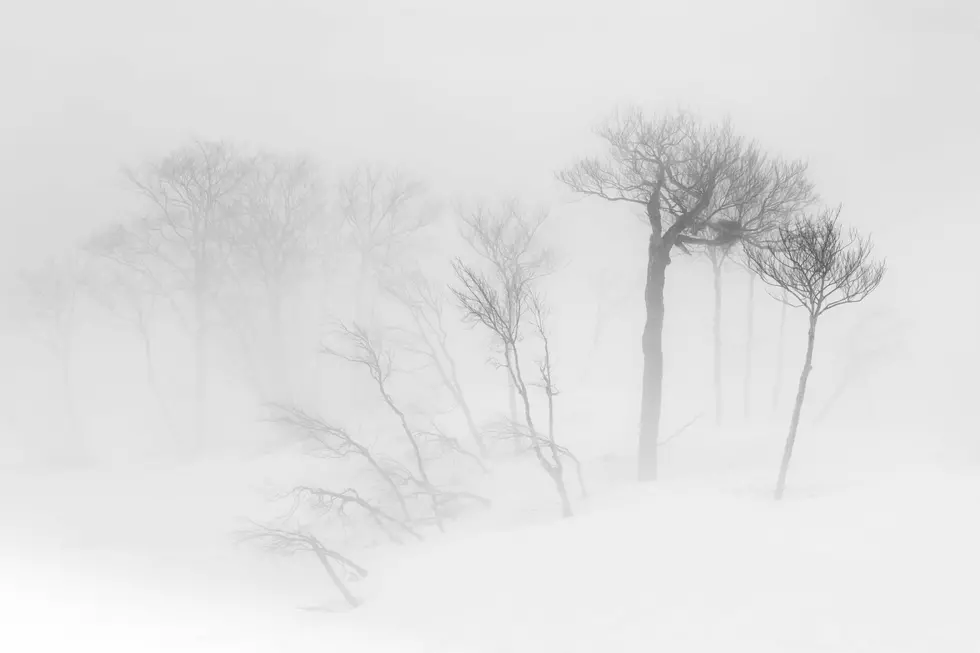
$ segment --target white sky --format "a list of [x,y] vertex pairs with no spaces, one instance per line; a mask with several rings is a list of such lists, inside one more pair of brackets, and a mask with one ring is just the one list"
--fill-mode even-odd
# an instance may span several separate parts
[[[0,243],[1,271],[9,272],[69,244],[99,222],[119,217],[125,205],[117,168],[164,151],[192,135],[311,150],[333,167],[364,158],[406,164],[448,195],[516,193],[563,208],[570,198],[553,181],[553,172],[596,145],[588,129],[620,103],[637,102],[653,109],[682,105],[712,117],[730,113],[741,130],[783,154],[808,158],[822,194],[832,203],[844,201],[846,220],[873,234],[892,267],[883,294],[917,319],[919,351],[936,352],[935,363],[966,369],[976,360],[975,240],[980,233],[975,195],[980,140],[977,68],[980,63],[980,9],[968,0],[949,2],[862,0],[787,2],[778,0],[666,2],[433,1],[175,0],[166,3],[125,0],[7,0],[0,5],[0,215],[7,235]],[[957,382],[948,390],[969,401],[971,384]],[[581,256],[611,254],[595,251],[595,240],[583,241]],[[588,205],[596,220],[611,219],[605,207]]]

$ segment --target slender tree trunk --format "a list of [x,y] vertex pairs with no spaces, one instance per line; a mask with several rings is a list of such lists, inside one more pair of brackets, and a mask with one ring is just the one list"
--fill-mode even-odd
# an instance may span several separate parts
[[642,340],[642,348],[644,357],[638,454],[638,477],[640,481],[653,481],[657,479],[659,427],[662,408],[663,368],[664,357],[662,343],[665,312],[664,299],[664,290],[669,254],[661,241],[660,234],[651,234],[645,292],[646,322]]
[[721,425],[723,418],[722,373],[722,273],[723,257],[721,253],[713,251],[711,256],[714,284],[714,313],[713,336],[714,360],[713,360],[715,412],[716,425]]
[[[508,399],[509,413],[511,422],[516,424],[518,419],[517,398],[517,391],[511,375],[508,372]],[[520,439],[515,439],[515,453],[522,453],[524,449]]]
[[[555,455],[552,461],[548,461],[544,454],[541,442],[542,438],[535,426],[533,419],[529,394],[521,369],[518,352],[516,346],[512,346],[513,358],[508,358],[507,367],[510,376],[522,402],[526,426],[531,437],[531,446],[541,466],[552,479],[555,485],[561,501],[563,518],[571,517],[573,512],[563,475],[563,465],[559,457]],[[550,451],[555,452],[553,432],[549,436]],[[553,412],[549,409],[549,417],[553,417]]]
[[784,341],[787,310],[787,297],[785,292],[783,292],[780,317],[780,327],[777,348],[777,355],[775,375],[772,398],[772,407],[774,411],[778,408],[779,397],[782,381],[782,376],[784,360]]
[[785,446],[774,496],[776,500],[781,499],[784,493],[788,471],[797,434],[808,378],[811,372],[817,321],[817,316],[813,314],[810,318],[806,356],[799,382],[798,389],[789,431]]
[[[507,375],[508,389],[508,398],[509,418],[512,424],[518,424],[519,416],[517,401],[517,387],[514,380],[514,375],[510,368],[512,356],[516,356],[516,350],[512,349],[510,345],[505,343],[505,371]],[[523,445],[520,438],[514,438],[514,450],[515,454],[522,454],[526,449]]]
[[324,552],[320,546],[314,545],[313,550],[318,559],[330,578],[335,587],[339,590],[346,602],[353,608],[359,607],[360,602],[348,588],[341,578],[339,574],[334,568],[329,556]]
[[750,417],[751,411],[752,364],[753,352],[754,328],[754,290],[755,274],[749,271],[749,291],[747,301],[747,329],[745,355],[744,402],[744,416],[747,421]]

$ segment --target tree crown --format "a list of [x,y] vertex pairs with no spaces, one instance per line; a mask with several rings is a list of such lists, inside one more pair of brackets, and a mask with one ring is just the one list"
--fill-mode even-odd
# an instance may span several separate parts
[[885,262],[872,260],[873,247],[869,237],[861,238],[855,230],[844,231],[839,220],[841,208],[837,207],[812,215],[798,217],[791,222],[778,227],[768,241],[761,246],[749,248],[746,253],[751,267],[768,285],[785,290],[790,305],[807,309],[813,319],[839,305],[861,302],[881,284],[885,271]]

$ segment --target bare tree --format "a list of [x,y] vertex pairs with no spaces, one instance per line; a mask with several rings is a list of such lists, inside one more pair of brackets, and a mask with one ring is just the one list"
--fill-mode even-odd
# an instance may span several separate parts
[[151,161],[138,168],[126,170],[126,177],[133,188],[146,202],[149,230],[157,236],[158,244],[153,254],[172,267],[181,280],[180,289],[190,293],[194,312],[195,368],[195,445],[200,446],[204,441],[207,428],[208,348],[211,300],[216,284],[215,277],[229,256],[231,225],[240,213],[240,193],[250,168],[229,144],[217,142],[197,142],[180,148],[159,160]]
[[[715,410],[716,424],[722,424],[724,411],[722,375],[723,377],[723,281],[722,277],[726,262],[730,261],[745,267],[738,251],[762,241],[774,228],[816,200],[812,184],[806,176],[807,166],[801,162],[784,162],[778,159],[763,161],[761,172],[753,181],[757,186],[743,201],[726,208],[713,221],[706,224],[703,235],[712,238],[723,237],[731,233],[737,233],[739,237],[722,246],[701,246],[696,249],[711,262],[714,289],[713,358]],[[746,308],[747,327],[745,356],[744,413],[747,418],[749,410],[754,322],[754,274],[749,270],[749,289]]]
[[361,602],[348,588],[345,576],[360,579],[366,577],[369,572],[335,550],[328,547],[315,535],[305,528],[281,528],[253,523],[253,527],[238,534],[238,541],[255,543],[267,551],[281,555],[290,556],[298,552],[313,552],[337,589],[352,609],[358,607]]
[[308,526],[294,525],[302,508],[309,512],[322,529],[335,524],[346,530],[362,521],[372,523],[391,541],[400,544],[404,535],[421,541],[421,536],[412,526],[410,512],[399,481],[400,466],[379,456],[351,435],[346,429],[333,425],[294,406],[271,404],[272,415],[268,420],[283,427],[303,444],[307,455],[318,458],[341,459],[365,464],[390,492],[401,512],[400,518],[389,512],[385,502],[372,501],[353,488],[334,490],[300,484],[286,492],[273,495],[272,500],[292,499],[292,507],[274,526],[252,523],[252,527],[239,533],[239,541],[256,543],[269,552],[288,555],[298,552],[313,552],[334,584],[351,607],[357,607],[360,603],[347,586],[344,575],[359,579],[367,575],[366,571],[331,547]]
[[806,309],[809,315],[809,327],[805,360],[799,381],[795,404],[775,492],[777,501],[784,495],[787,474],[797,433],[808,380],[812,367],[816,330],[819,317],[833,308],[862,301],[880,285],[885,272],[885,263],[872,260],[872,245],[870,239],[862,239],[854,232],[844,233],[839,223],[840,207],[778,227],[773,238],[764,246],[747,250],[750,264],[765,283],[786,293],[786,301],[792,306]]
[[383,277],[399,267],[399,262],[406,256],[413,237],[436,220],[439,214],[437,206],[427,198],[424,185],[400,171],[377,166],[361,166],[340,183],[339,192],[340,211],[343,217],[345,232],[359,257],[357,276],[355,319],[363,323],[372,318],[376,302],[375,291],[368,286],[372,273]]
[[745,260],[744,251],[761,243],[777,228],[817,201],[818,197],[810,180],[807,176],[807,165],[800,161],[787,162],[777,159],[769,161],[767,173],[769,184],[759,193],[755,201],[738,206],[733,209],[733,219],[743,227],[739,247],[743,253],[735,261],[748,272],[749,284],[746,300],[746,334],[743,391],[743,412],[746,419],[750,418],[754,343],[754,330],[755,274]]
[[[254,303],[265,308],[269,348],[268,364],[262,366],[261,377],[271,378],[276,388],[289,398],[293,395],[283,311],[289,290],[298,281],[318,254],[319,239],[328,231],[328,192],[317,163],[309,157],[261,153],[247,163],[249,170],[241,189],[240,216],[229,225],[230,239],[234,246],[228,263],[234,268],[226,277],[248,295],[253,284],[260,288],[261,300]],[[243,326],[239,315],[232,315],[232,321],[240,330]]]
[[486,457],[488,453],[483,437],[476,423],[473,412],[459,377],[457,360],[449,346],[449,334],[444,320],[445,306],[441,293],[420,274],[404,274],[400,284],[389,284],[387,290],[407,311],[414,327],[412,334],[415,345],[408,345],[411,350],[423,356],[435,370],[442,384],[452,396],[456,406],[463,414],[468,430],[482,457]]
[[[368,572],[324,542],[329,541],[331,532],[344,538],[349,546],[351,535],[359,534],[363,525],[371,525],[388,540],[396,544],[403,544],[406,538],[418,541],[424,539],[416,526],[428,521],[414,519],[408,501],[413,499],[435,506],[435,524],[441,528],[443,515],[451,515],[454,508],[465,502],[489,505],[487,499],[467,492],[444,490],[419,477],[396,460],[377,453],[342,428],[293,406],[272,404],[270,421],[282,426],[303,444],[306,454],[314,457],[360,463],[389,490],[395,502],[375,499],[353,487],[334,489],[299,484],[288,491],[274,494],[272,500],[292,499],[292,507],[273,525],[252,523],[250,528],[239,532],[240,541],[257,543],[267,551],[287,555],[302,552],[313,552],[350,607],[357,607],[360,602],[347,586],[347,578],[360,579]],[[316,534],[309,525],[301,523],[300,517],[306,515],[318,527]],[[401,515],[392,511],[396,505]]]
[[713,384],[715,408],[715,425],[722,425],[724,411],[723,390],[723,369],[722,356],[723,352],[722,339],[722,302],[723,294],[722,289],[723,277],[722,273],[725,262],[729,259],[730,247],[720,246],[705,248],[705,255],[711,264],[714,290],[713,323]]
[[777,164],[764,156],[757,147],[736,134],[728,123],[707,127],[688,114],[680,113],[649,120],[637,109],[613,118],[597,131],[609,146],[607,156],[587,158],[558,174],[559,179],[573,190],[584,195],[643,206],[650,229],[645,298],[647,320],[643,338],[644,363],[638,459],[640,480],[655,480],[657,473],[657,446],[662,405],[664,297],[665,274],[675,247],[687,253],[693,247],[726,247],[755,232],[750,221],[763,198],[784,181],[771,173]]
[[[545,276],[553,270],[555,254],[549,249],[538,246],[537,235],[548,218],[547,211],[539,211],[530,216],[518,200],[508,200],[495,207],[482,203],[469,211],[459,209],[461,236],[476,254],[489,264],[498,279],[504,279],[515,274],[515,270],[519,269],[530,277],[529,282],[536,278]],[[508,385],[509,415],[511,421],[516,423],[518,419],[518,390],[514,384],[512,375],[508,372],[506,376]],[[498,344],[506,349],[509,345],[502,339]]]
[[[336,330],[344,344],[341,348],[324,347],[323,352],[364,368],[368,373],[383,403],[396,419],[404,439],[408,443],[415,468],[414,472],[402,467],[401,484],[413,487],[413,496],[426,497],[431,504],[433,522],[441,531],[443,527],[442,508],[448,503],[458,500],[471,499],[484,502],[482,498],[460,492],[447,492],[435,484],[429,472],[429,457],[424,450],[434,442],[444,449],[447,442],[446,436],[437,430],[420,429],[413,427],[406,411],[393,396],[391,389],[391,378],[395,370],[392,353],[371,337],[363,327],[355,324],[352,328],[342,325]],[[450,448],[456,452],[463,452],[457,443]]]
[[83,246],[83,251],[94,259],[85,276],[85,290],[95,301],[131,324],[141,340],[148,388],[158,402],[166,426],[173,432],[174,426],[169,407],[159,382],[153,346],[152,322],[158,303],[167,299],[167,288],[160,271],[155,269],[152,245],[152,235],[144,232],[144,223],[136,222],[132,224],[114,223],[96,232]]
[[271,404],[274,414],[269,420],[286,428],[292,433],[301,437],[308,455],[319,458],[338,459],[350,458],[363,460],[391,493],[391,497],[398,504],[404,523],[411,521],[411,514],[400,484],[401,476],[399,466],[389,459],[376,454],[367,446],[354,437],[345,429],[327,422],[294,406],[278,404]]
[[[557,392],[552,377],[552,362],[543,306],[533,287],[542,267],[536,259],[526,259],[537,222],[527,223],[519,213],[498,215],[481,212],[479,219],[484,225],[483,233],[499,232],[503,225],[525,225],[525,245],[518,249],[506,249],[495,260],[487,257],[493,264],[493,274],[487,275],[457,259],[454,264],[457,282],[452,291],[463,312],[465,321],[482,326],[492,333],[503,349],[503,366],[522,404],[524,425],[518,425],[514,418],[510,422],[512,429],[524,435],[538,463],[554,483],[560,499],[564,518],[573,515],[564,477],[564,459],[570,453],[556,443],[554,431],[554,397]],[[547,431],[542,432],[536,425],[529,387],[532,383],[526,375],[519,346],[529,326],[538,335],[543,349],[543,357],[539,365],[540,381],[547,397],[548,417]],[[509,241],[502,239],[487,244],[491,247],[507,247]]]
[[406,414],[396,403],[389,390],[389,382],[393,369],[391,353],[385,351],[372,340],[365,329],[356,324],[352,327],[340,325],[338,332],[346,342],[348,351],[330,347],[323,347],[324,352],[360,366],[367,370],[378,391],[383,402],[397,419],[408,444],[410,445],[418,473],[423,480],[428,481],[425,462],[417,435],[409,425]]
[[548,311],[543,302],[540,295],[534,293],[531,298],[531,323],[541,343],[543,352],[538,365],[540,381],[537,385],[543,390],[546,397],[547,409],[547,425],[546,438],[542,445],[547,446],[558,475],[563,475],[562,457],[568,457],[575,466],[581,492],[584,498],[588,495],[581,463],[567,448],[558,445],[555,435],[555,418],[554,399],[560,393],[554,381],[549,332],[547,326]]

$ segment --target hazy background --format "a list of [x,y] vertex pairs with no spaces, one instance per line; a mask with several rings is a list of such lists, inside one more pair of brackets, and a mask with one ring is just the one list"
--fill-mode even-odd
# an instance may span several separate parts
[[[67,650],[89,640],[117,650],[214,650],[221,639],[236,642],[229,650],[295,650],[345,638],[348,630],[392,640],[391,650],[979,651],[974,589],[980,584],[980,532],[971,518],[979,501],[980,438],[976,437],[980,5],[974,0],[0,0],[0,650]],[[66,443],[58,438],[58,362],[39,343],[39,327],[22,312],[18,274],[72,249],[99,226],[133,218],[137,203],[119,169],[166,155],[192,139],[224,139],[245,147],[309,152],[320,160],[330,183],[361,161],[403,166],[449,206],[455,201],[514,196],[551,210],[547,241],[560,251],[561,269],[545,284],[553,311],[557,437],[583,460],[591,496],[573,486],[574,520],[560,520],[556,492],[531,458],[493,460],[493,475],[458,472],[453,457],[434,458],[449,487],[466,487],[493,499],[493,510],[467,513],[425,544],[366,546],[373,533],[335,542],[372,571],[354,591],[368,601],[351,616],[296,610],[340,602],[312,555],[283,558],[231,543],[244,519],[272,519],[281,509],[265,496],[303,482],[342,487],[360,468],[348,459],[329,472],[294,452],[248,450],[258,429],[258,394],[244,379],[227,323],[214,333],[209,443],[240,446],[171,466],[166,444],[180,438],[192,419],[167,432],[146,387],[143,351],[133,328],[88,305],[75,353],[79,424],[64,430],[98,451],[101,466],[55,472],[20,465],[23,451],[50,453]],[[712,270],[705,260],[677,256],[668,270],[663,437],[700,414],[705,417],[661,453],[661,482],[636,486],[636,443],[641,369],[642,298],[648,228],[625,208],[575,197],[555,181],[555,171],[602,147],[590,129],[620,105],[637,104],[651,112],[683,106],[707,119],[729,117],[769,152],[810,161],[810,174],[826,204],[844,203],[843,221],[872,236],[889,269],[881,288],[865,302],[824,316],[785,503],[770,502],[805,343],[805,317],[791,310],[787,327],[779,409],[772,411],[780,307],[756,284],[751,423],[743,420],[746,274],[734,266],[724,272],[725,429],[715,429],[712,418]],[[365,440],[380,434],[399,439],[364,371],[324,364],[327,382],[304,387],[313,409],[346,424]],[[485,334],[463,333],[455,350],[481,421],[507,410],[503,377],[488,365]],[[192,396],[193,359],[187,336],[167,313],[154,334],[160,376],[176,407]],[[831,396],[855,344],[874,345],[877,333],[895,347],[851,386],[824,423],[812,423]],[[300,343],[304,378],[320,380],[313,336]],[[426,394],[418,376],[404,375],[395,390],[399,403]],[[598,348],[592,342],[598,312],[606,318]],[[445,271],[453,251],[424,262]],[[318,331],[316,321],[292,325],[300,335]]]
[[[868,400],[881,430],[914,430],[913,439],[948,438],[958,456],[971,451],[972,430],[977,308],[973,278],[977,230],[976,184],[980,105],[970,62],[980,61],[980,19],[973,3],[836,1],[806,2],[451,2],[250,2],[178,0],[165,4],[98,0],[90,2],[9,2],[0,12],[0,211],[5,229],[0,244],[0,266],[5,278],[66,247],[101,223],[126,216],[132,199],[120,181],[119,166],[163,154],[192,137],[225,138],[259,146],[308,150],[337,170],[361,160],[405,165],[447,198],[511,194],[551,206],[565,252],[573,258],[562,297],[572,302],[577,285],[604,268],[626,288],[631,326],[622,352],[638,352],[639,294],[645,235],[643,225],[609,206],[575,199],[554,181],[554,171],[599,146],[589,129],[620,103],[638,103],[652,110],[684,106],[711,118],[730,115],[739,129],[779,154],[808,159],[818,190],[828,203],[844,202],[846,221],[873,235],[890,267],[886,283],[867,305],[894,312],[907,327],[905,362],[882,377]],[[710,278],[704,261],[681,263],[700,270],[691,276],[669,271],[672,306],[689,306],[668,316],[668,338],[691,324],[709,334]],[[795,366],[803,345],[788,334],[787,357]],[[696,379],[707,395],[709,376]],[[593,294],[578,297],[586,311]],[[685,284],[701,287],[690,299]]]

